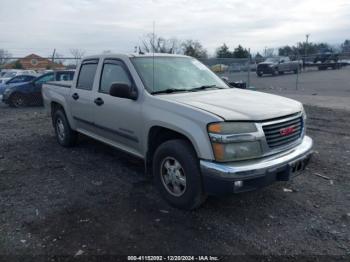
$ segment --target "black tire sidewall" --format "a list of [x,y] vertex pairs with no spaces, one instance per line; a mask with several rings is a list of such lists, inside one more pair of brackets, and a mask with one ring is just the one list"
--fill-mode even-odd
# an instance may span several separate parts
[[[153,160],[153,178],[156,186],[164,198],[172,205],[179,208],[190,210],[198,207],[203,201],[205,197],[203,193],[201,176],[199,168],[198,159],[191,145],[187,141],[179,139],[168,141],[159,146],[155,153]],[[160,168],[162,161],[167,157],[173,157],[181,164],[186,176],[186,191],[182,196],[176,197],[170,194],[165,188],[161,179]]]
[[[61,145],[65,147],[71,147],[74,142],[75,138],[75,134],[73,130],[71,128],[65,114],[62,110],[58,110],[54,112],[53,123],[55,131],[57,142]],[[57,120],[60,119],[61,119],[62,123],[63,123],[64,129],[65,134],[64,139],[60,139],[60,138],[57,132]]]
[[[11,95],[10,100],[10,105],[16,108],[21,108],[26,106],[27,105],[27,101],[25,96],[19,93],[15,93]],[[23,104],[19,106],[15,103],[14,102],[14,101],[19,98],[22,98],[23,100]]]

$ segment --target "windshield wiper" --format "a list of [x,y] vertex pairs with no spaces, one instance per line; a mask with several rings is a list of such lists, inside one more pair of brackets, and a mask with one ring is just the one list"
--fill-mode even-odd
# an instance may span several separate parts
[[168,89],[157,91],[152,92],[151,94],[161,94],[165,93],[166,94],[178,92],[186,92],[190,90],[186,89],[182,89],[170,88]]
[[198,87],[187,90],[191,92],[194,91],[198,91],[208,89],[214,88],[219,89],[223,89],[225,88],[214,85],[205,85]]

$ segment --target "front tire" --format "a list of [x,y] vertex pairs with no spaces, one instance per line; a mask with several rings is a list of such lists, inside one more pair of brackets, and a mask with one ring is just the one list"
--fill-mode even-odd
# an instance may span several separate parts
[[176,139],[174,140],[166,141],[158,147],[154,155],[153,162],[153,170],[154,182],[164,199],[172,205],[178,208],[190,210],[197,208],[205,201],[206,197],[203,191],[202,183],[198,160],[195,151],[190,143],[181,139]]
[[53,123],[55,131],[57,141],[61,146],[66,147],[71,147],[75,145],[77,140],[77,135],[76,131],[72,130],[67,119],[65,113],[60,109],[56,111],[55,111],[53,115]]
[[13,94],[12,94],[9,100],[10,101],[9,105],[16,108],[21,108],[27,106],[27,100],[25,96],[19,93],[15,93]]

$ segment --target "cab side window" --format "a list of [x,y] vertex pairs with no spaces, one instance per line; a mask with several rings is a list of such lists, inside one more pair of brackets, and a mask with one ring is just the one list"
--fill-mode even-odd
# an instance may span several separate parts
[[104,64],[101,77],[100,86],[99,92],[108,94],[112,83],[122,83],[127,84],[131,86],[132,84],[128,73],[125,68],[125,66],[121,63],[123,62],[115,61],[108,62],[108,61],[104,63]]
[[54,75],[53,73],[49,73],[51,74],[44,75],[36,80],[35,82],[36,84],[40,84],[45,83],[49,81],[53,81],[54,79]]
[[98,62],[98,61],[93,60],[95,61],[87,62],[83,63],[80,69],[79,75],[77,83],[77,89],[92,90],[93,86],[93,84],[97,68]]

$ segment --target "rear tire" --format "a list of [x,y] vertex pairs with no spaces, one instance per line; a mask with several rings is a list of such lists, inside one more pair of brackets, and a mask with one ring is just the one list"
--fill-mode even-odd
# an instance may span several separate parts
[[65,114],[63,110],[59,109],[53,113],[53,123],[55,131],[57,141],[61,146],[66,147],[71,147],[75,145],[77,140],[77,132],[71,129],[71,128]]
[[275,68],[272,74],[274,76],[280,75],[279,74],[278,68]]
[[179,139],[166,141],[157,148],[153,158],[153,173],[155,185],[165,200],[173,206],[183,209],[192,210],[199,207],[205,200],[206,196],[203,191],[199,162],[196,154],[191,144],[185,140]]
[[258,72],[257,75],[258,77],[262,77],[264,75],[262,73]]
[[20,108],[27,106],[27,100],[25,96],[19,93],[16,93],[12,94],[9,100],[9,104],[11,107]]

